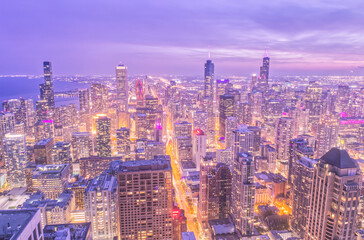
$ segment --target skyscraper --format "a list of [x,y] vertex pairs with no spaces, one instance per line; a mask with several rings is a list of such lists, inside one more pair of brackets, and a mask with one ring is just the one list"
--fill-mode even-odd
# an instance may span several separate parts
[[[292,138],[293,120],[292,118],[287,117],[283,117],[277,120],[276,129],[276,134],[275,139],[277,154],[277,160],[281,162],[282,163],[288,162],[289,158],[289,142]],[[288,173],[288,169],[281,169],[283,173],[286,177]]]
[[128,158],[130,154],[130,129],[126,128],[119,128],[121,129],[117,129],[116,133],[117,143],[117,147],[118,155]]
[[117,66],[116,67],[116,77],[117,95],[117,99],[119,100],[121,111],[127,111],[128,107],[128,94],[129,88],[128,90],[127,73],[127,68],[125,65],[121,64]]
[[120,239],[172,239],[173,232],[172,219],[173,202],[172,189],[172,170],[169,160],[154,159],[156,160],[144,160],[121,162],[115,168],[116,175],[118,180],[118,221],[118,235]]
[[93,154],[93,149],[92,138],[91,133],[87,132],[76,132],[72,134],[72,140],[73,158],[75,160],[77,160],[81,158],[86,158]]
[[234,96],[233,96],[225,94],[220,96],[219,111],[220,112],[219,119],[219,135],[223,137],[225,137],[225,133],[226,125],[225,127],[226,119],[229,117],[234,116]]
[[101,115],[100,114],[96,120],[96,151],[98,156],[101,157],[110,157],[111,155],[111,137],[110,133],[111,129],[111,123],[109,118],[105,115],[103,116]]
[[53,82],[52,71],[52,67],[51,62],[47,61],[46,61],[44,62],[43,63],[44,77],[45,83],[41,84],[40,87],[40,94],[41,100],[45,100],[47,103],[48,110],[52,111],[55,107],[54,92]]
[[304,237],[306,232],[306,228],[310,207],[310,200],[311,190],[314,168],[318,161],[312,159],[305,156],[301,156],[297,159],[294,159],[292,166],[291,174],[292,178],[291,192],[292,214],[290,221],[292,229],[296,232],[302,237]]
[[253,235],[254,231],[253,223],[254,217],[255,193],[254,172],[255,168],[252,154],[242,152],[237,154],[236,158],[234,159],[234,163],[232,177],[232,193],[231,212],[233,221],[237,230],[244,236],[248,236]]
[[254,139],[254,132],[249,130],[247,126],[245,125],[239,125],[237,129],[233,131],[234,136],[233,141],[232,150],[233,148],[234,158],[236,158],[239,152],[246,152],[251,154],[253,153]]
[[113,239],[117,234],[117,181],[115,177],[108,173],[104,173],[96,177],[90,182],[85,191],[85,205],[86,221],[91,223],[93,234],[93,239],[100,240]]
[[341,150],[336,148],[333,148],[324,155],[323,155],[314,169],[312,186],[310,200],[310,209],[309,216],[307,220],[306,239],[328,239],[332,240],[337,239],[341,239],[346,240],[353,239],[356,231],[356,216],[358,212],[360,192],[362,181],[362,177],[356,160],[352,159],[345,150]]
[[322,156],[332,148],[337,146],[338,142],[339,126],[339,119],[334,116],[330,115],[331,116],[322,116],[320,121],[318,125],[317,126],[316,139],[317,143],[316,152],[316,157],[319,158]]
[[260,74],[257,83],[257,90],[262,91],[260,92],[265,93],[269,88],[268,79],[269,81],[269,69],[270,59],[268,55],[267,50],[263,59],[263,64],[260,68]]
[[227,218],[230,211],[230,204],[231,190],[232,178],[229,167],[222,163],[218,163],[214,162],[212,158],[207,154],[203,159],[201,163],[200,178],[200,189],[199,194],[198,213],[197,213],[199,221],[205,230],[208,226],[208,221],[211,220],[218,219]]
[[90,111],[90,93],[89,89],[85,88],[87,89],[79,89],[78,94],[79,92],[79,111],[81,112],[85,112],[89,113]]
[[195,129],[193,133],[193,161],[196,165],[197,171],[200,170],[200,164],[202,159],[206,154],[206,147],[207,141],[205,133],[200,129]]
[[207,60],[204,67],[204,97],[207,98],[213,98],[214,94],[213,90],[214,78],[214,65],[211,60]]
[[20,135],[8,133],[5,136],[3,140],[3,144],[5,159],[5,165],[7,172],[7,177],[8,183],[10,188],[17,187],[25,187],[26,185],[25,170],[27,163],[26,147],[25,142],[25,135]]
[[102,113],[104,114],[108,112],[108,90],[106,86],[102,84],[98,83],[92,83],[91,86],[91,94],[92,108],[92,112],[95,113]]

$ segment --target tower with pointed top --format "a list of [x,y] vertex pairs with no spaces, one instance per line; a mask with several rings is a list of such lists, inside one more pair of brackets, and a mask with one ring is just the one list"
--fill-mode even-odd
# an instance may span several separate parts
[[211,61],[213,60],[208,59],[205,64],[204,69],[204,97],[207,98],[213,98],[213,91],[214,73],[214,63]]
[[41,100],[47,101],[46,102],[47,110],[52,110],[55,108],[54,91],[53,83],[52,70],[52,66],[51,62],[47,61],[43,62],[44,77],[45,83],[41,84],[40,85],[40,94]]
[[263,92],[261,93],[265,93],[269,88],[268,80],[269,78],[269,70],[270,60],[269,55],[267,50],[266,49],[263,60],[263,64],[260,68],[260,74],[257,83],[257,90]]

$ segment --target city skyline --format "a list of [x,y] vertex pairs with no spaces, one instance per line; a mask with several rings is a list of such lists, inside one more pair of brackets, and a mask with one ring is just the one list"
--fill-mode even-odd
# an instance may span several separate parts
[[30,5],[7,1],[0,11],[0,20],[4,23],[0,31],[3,37],[0,43],[0,51],[8,58],[0,60],[0,74],[41,74],[37,64],[44,60],[49,60],[57,66],[54,72],[58,74],[112,74],[114,65],[121,62],[128,66],[130,74],[200,74],[201,63],[208,58],[208,53],[211,52],[211,58],[216,65],[216,74],[236,74],[246,75],[259,72],[256,68],[265,49],[269,49],[272,60],[272,75],[283,74],[349,74],[351,70],[358,70],[358,66],[364,66],[361,56],[364,52],[362,37],[364,20],[361,10],[364,3],[357,1],[310,1],[306,3],[281,0],[273,2],[260,2],[246,1],[243,5],[238,1],[221,2],[207,1],[174,3],[165,1],[111,2],[107,4],[91,1],[74,3],[69,1],[64,1],[50,5],[43,1],[38,1]]

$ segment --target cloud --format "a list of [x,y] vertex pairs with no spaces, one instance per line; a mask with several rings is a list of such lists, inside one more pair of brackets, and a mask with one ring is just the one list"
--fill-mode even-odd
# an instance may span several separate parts
[[259,0],[204,0],[194,1],[140,0],[136,1],[118,0],[98,1],[94,0],[64,1],[25,1],[3,0],[0,10],[0,51],[3,56],[0,60],[0,73],[41,73],[40,63],[44,59],[52,60],[58,72],[63,74],[112,73],[113,66],[122,61],[128,64],[130,71],[136,73],[202,73],[202,65],[210,49],[216,65],[216,71],[223,73],[249,73],[258,68],[265,48],[269,48],[275,67],[283,72],[289,65],[308,70],[317,68],[316,64],[321,63],[326,69],[339,68],[344,69],[364,64],[362,58],[364,51],[364,14],[361,10],[364,6],[362,1],[313,0],[299,1],[277,0],[273,1]]

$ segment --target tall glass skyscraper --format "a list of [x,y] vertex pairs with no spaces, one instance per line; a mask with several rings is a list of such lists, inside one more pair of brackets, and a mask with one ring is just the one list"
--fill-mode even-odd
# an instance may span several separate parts
[[204,71],[204,97],[211,98],[213,98],[214,94],[213,93],[214,72],[214,65],[211,60],[207,60],[205,64]]
[[40,85],[40,92],[41,100],[43,100],[47,101],[47,106],[49,110],[53,110],[55,108],[54,91],[53,82],[52,71],[52,67],[51,62],[47,61],[43,62],[44,77],[45,83],[41,84]]

